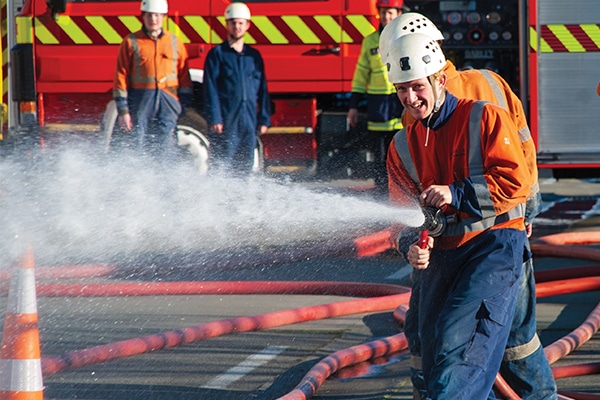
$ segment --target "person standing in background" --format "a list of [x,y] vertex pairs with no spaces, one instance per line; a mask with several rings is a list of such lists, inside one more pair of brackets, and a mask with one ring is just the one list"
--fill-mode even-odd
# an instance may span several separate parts
[[[177,142],[174,131],[179,117],[184,109],[192,103],[192,83],[189,72],[187,51],[180,39],[175,35],[162,29],[163,22],[168,10],[167,0],[142,0],[140,9],[142,14],[143,26],[141,30],[127,36],[120,45],[113,87],[113,96],[118,110],[117,125],[125,131],[134,133],[134,151],[171,160],[177,149]],[[130,143],[124,136],[122,142]]]
[[261,54],[255,49],[244,43],[244,36],[251,25],[251,15],[248,7],[245,3],[234,2],[227,7],[225,11],[227,38],[223,43],[210,50],[206,58],[204,68],[203,96],[204,114],[211,132],[211,157],[227,170],[243,173],[251,173],[253,165],[255,150],[257,146],[257,134],[265,134],[270,124],[270,101],[267,87],[264,64]]
[[381,59],[379,51],[379,41],[381,32],[387,24],[403,13],[404,0],[377,0],[376,5],[380,19],[379,29],[366,37],[363,41],[360,53],[353,76],[350,103],[347,118],[350,126],[356,127],[358,123],[358,106],[366,93],[367,113],[368,147],[374,155],[373,170],[376,194],[384,199],[387,195],[387,173],[385,165],[387,149],[395,132],[402,128],[401,120],[402,106],[397,98],[395,90],[387,78],[387,71]]

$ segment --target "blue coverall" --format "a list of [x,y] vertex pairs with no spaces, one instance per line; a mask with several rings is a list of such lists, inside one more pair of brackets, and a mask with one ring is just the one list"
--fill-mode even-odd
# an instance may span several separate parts
[[223,124],[223,135],[212,134],[211,139],[211,153],[221,161],[226,168],[230,168],[242,172],[250,172],[253,164],[254,153],[257,143],[257,130],[260,125],[270,126],[270,102],[268,93],[263,60],[259,52],[255,49],[245,44],[241,53],[236,52],[227,41],[209,51],[204,65],[203,94],[204,115],[209,126],[215,124]]

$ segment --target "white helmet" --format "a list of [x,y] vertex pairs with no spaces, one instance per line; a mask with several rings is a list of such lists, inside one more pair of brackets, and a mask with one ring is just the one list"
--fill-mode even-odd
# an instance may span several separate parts
[[389,82],[394,83],[402,83],[428,77],[443,69],[446,62],[445,57],[437,41],[422,33],[414,33],[416,34],[406,35],[401,37],[392,42],[387,62]]
[[408,12],[400,15],[385,26],[380,37],[379,48],[381,57],[384,63],[385,64],[390,48],[390,43],[396,39],[405,35],[415,33],[421,33],[426,35],[435,40],[444,40],[444,37],[442,33],[430,19],[419,13],[415,12]]
[[233,19],[242,19],[251,20],[251,15],[250,10],[245,3],[238,2],[234,2],[227,7],[225,11],[224,16],[226,20]]
[[161,14],[168,14],[168,4],[166,0],[142,0],[140,8],[142,12],[147,12]]

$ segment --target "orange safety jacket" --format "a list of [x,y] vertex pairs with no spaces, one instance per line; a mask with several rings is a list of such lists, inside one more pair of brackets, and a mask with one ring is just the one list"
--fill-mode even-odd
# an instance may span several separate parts
[[192,94],[192,83],[189,72],[187,50],[177,36],[167,31],[163,31],[156,40],[148,36],[143,29],[127,36],[120,45],[113,89],[113,98],[127,98],[128,89],[133,88],[137,89],[160,90],[166,91],[179,100],[178,94],[184,93]]
[[[457,223],[448,225],[442,236],[436,239],[436,246],[443,248],[453,248],[464,244],[477,235],[488,229],[511,228],[523,230],[525,202],[530,189],[530,174],[526,166],[520,140],[512,118],[505,110],[490,103],[465,99],[457,99],[455,109],[443,124],[436,129],[430,128],[428,143],[425,147],[427,129],[421,121],[411,124],[396,134],[390,146],[387,163],[390,198],[392,204],[404,207],[414,205],[418,194],[431,185],[449,185],[461,196],[453,197],[452,204],[444,213],[456,215]],[[465,211],[476,206],[479,217]],[[466,185],[472,185],[472,191],[462,191]]]
[[[521,140],[526,164],[531,174],[531,190],[529,198],[535,198],[539,192],[537,160],[537,151],[526,118],[522,103],[505,80],[495,72],[486,69],[478,70],[478,69],[458,71],[453,63],[447,60],[442,72],[447,75],[446,89],[456,97],[477,100],[484,100],[500,106],[508,111],[515,123]],[[415,121],[410,113],[405,111],[402,116],[402,120],[404,127]]]

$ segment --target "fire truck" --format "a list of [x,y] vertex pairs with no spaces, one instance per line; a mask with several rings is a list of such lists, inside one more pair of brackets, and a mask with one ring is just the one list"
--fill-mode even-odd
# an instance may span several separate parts
[[[600,141],[594,116],[600,109],[600,97],[595,93],[600,76],[600,9],[594,0],[406,0],[406,5],[432,19],[444,33],[443,49],[459,68],[488,68],[496,71],[506,79],[523,101],[537,148],[539,168],[552,169],[557,176],[577,176],[594,175],[600,171]],[[346,119],[351,81],[363,38],[379,27],[374,1],[360,0],[246,0],[252,11],[252,24],[245,41],[263,54],[272,102],[272,127],[261,138],[258,154],[264,171],[299,171],[336,170],[345,175],[359,174],[372,156],[362,144],[365,127],[349,128]],[[142,24],[137,0],[0,0],[2,9],[3,139],[18,139],[23,132],[36,131],[44,141],[77,133],[103,139],[110,124],[110,100],[118,46],[125,35],[139,29]],[[177,34],[187,46],[196,99],[195,108],[200,111],[203,62],[208,51],[226,38],[223,14],[229,0],[170,0],[166,29]],[[210,146],[201,116],[180,121],[181,132],[197,136],[201,146]]]
[[[362,142],[347,127],[346,116],[352,77],[363,39],[378,27],[378,15],[373,1],[355,0],[265,1],[247,0],[252,13],[252,25],[244,41],[257,48],[264,58],[269,90],[272,101],[272,127],[261,137],[259,155],[266,171],[302,171],[314,174],[320,157],[323,164],[332,164],[340,152],[348,153],[351,145]],[[34,127],[46,143],[56,137],[75,132],[88,132],[90,137],[101,136],[111,123],[110,103],[118,47],[124,36],[142,27],[139,0],[25,0],[15,16],[15,42],[10,52],[11,99],[6,101],[13,128],[20,132]],[[208,51],[226,39],[224,12],[229,0],[206,0],[202,1],[170,0],[165,28],[179,36],[187,48],[196,101],[194,109],[200,111],[203,62]],[[180,120],[180,128],[202,138],[201,143],[208,142],[201,118]],[[355,147],[357,157],[365,153]]]

